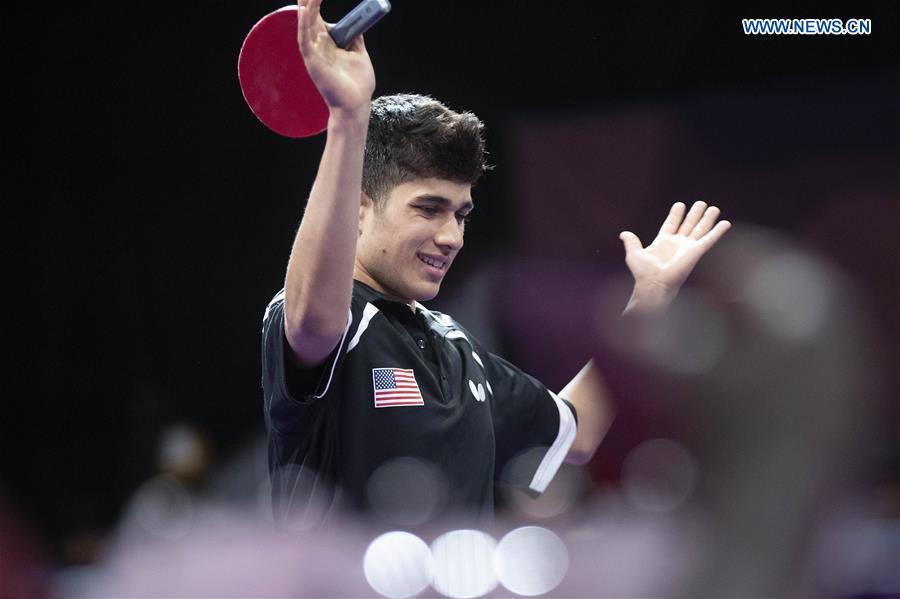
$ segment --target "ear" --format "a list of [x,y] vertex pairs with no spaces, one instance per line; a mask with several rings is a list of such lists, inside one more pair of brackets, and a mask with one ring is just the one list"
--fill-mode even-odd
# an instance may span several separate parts
[[359,234],[361,235],[365,219],[369,216],[374,209],[374,202],[365,192],[361,192],[360,195],[359,222]]

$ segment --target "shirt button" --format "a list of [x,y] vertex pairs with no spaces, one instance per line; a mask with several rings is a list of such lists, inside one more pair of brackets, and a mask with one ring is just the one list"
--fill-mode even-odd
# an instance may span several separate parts
[[424,350],[425,348],[425,343],[424,339],[419,338],[418,340],[417,338],[417,344],[419,348]]

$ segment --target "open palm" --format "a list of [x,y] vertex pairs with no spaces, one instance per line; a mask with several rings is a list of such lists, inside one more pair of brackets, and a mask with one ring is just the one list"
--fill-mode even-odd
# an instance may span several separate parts
[[699,260],[724,234],[731,227],[728,221],[717,221],[720,211],[716,208],[698,200],[685,215],[686,207],[681,201],[673,205],[657,236],[649,246],[643,247],[638,237],[629,231],[622,232],[620,236],[625,248],[627,265],[637,284],[650,284],[663,287],[675,292],[683,283]]

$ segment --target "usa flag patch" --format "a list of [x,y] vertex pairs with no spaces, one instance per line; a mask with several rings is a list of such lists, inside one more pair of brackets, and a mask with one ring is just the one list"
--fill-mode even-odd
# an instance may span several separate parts
[[388,368],[375,368],[372,370],[374,393],[374,403],[376,408],[407,406],[423,406],[424,402],[412,369]]

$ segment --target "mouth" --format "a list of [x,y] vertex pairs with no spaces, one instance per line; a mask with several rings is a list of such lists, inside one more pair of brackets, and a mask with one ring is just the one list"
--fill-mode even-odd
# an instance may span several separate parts
[[442,273],[445,272],[449,264],[449,260],[425,255],[421,254],[417,254],[417,258],[432,269]]

